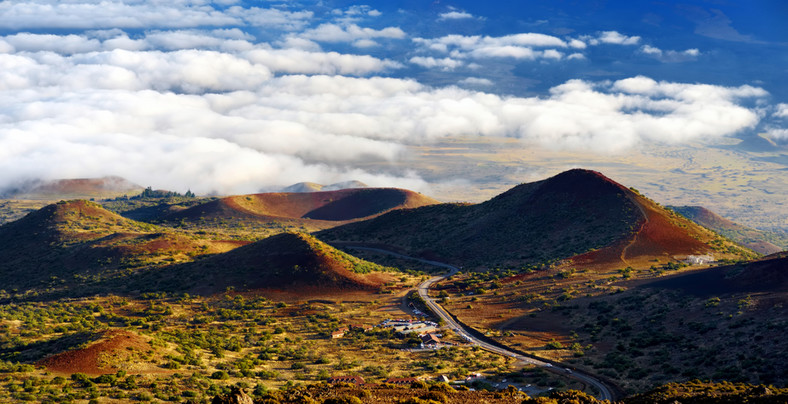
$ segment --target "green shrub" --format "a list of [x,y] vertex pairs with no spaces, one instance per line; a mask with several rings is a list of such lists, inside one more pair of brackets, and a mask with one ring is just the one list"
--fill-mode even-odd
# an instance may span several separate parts
[[323,401],[323,404],[362,404],[362,401],[358,397],[346,395],[344,396],[329,398]]
[[225,380],[229,379],[229,376],[227,372],[223,371],[216,371],[211,374],[210,378],[212,379],[219,380]]

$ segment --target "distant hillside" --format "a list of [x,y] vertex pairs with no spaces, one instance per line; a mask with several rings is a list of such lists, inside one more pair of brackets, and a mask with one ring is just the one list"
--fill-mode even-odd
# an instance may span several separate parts
[[724,218],[707,209],[700,206],[670,206],[671,209],[693,221],[761,254],[766,255],[781,251],[788,248],[788,239],[783,238],[776,234],[763,231],[744,226]]
[[377,290],[394,278],[394,274],[385,272],[390,269],[357,258],[335,249],[309,235],[302,233],[282,233],[222,254],[218,254],[195,262],[149,272],[134,281],[141,289],[154,290],[184,290],[200,293],[214,293],[224,291],[228,286],[239,290],[278,289],[308,295],[311,290],[328,291]]
[[363,242],[384,245],[410,254],[441,259],[461,265],[498,265],[519,266],[567,258],[592,251],[591,255],[581,256],[580,260],[603,260],[628,265],[631,261],[655,256],[670,259],[674,256],[707,253],[722,246],[709,245],[716,236],[682,217],[673,215],[647,199],[594,171],[574,169],[542,181],[520,185],[486,202],[474,205],[460,204],[440,204],[411,210],[395,211],[371,220],[346,225],[318,233],[318,237],[329,242]]
[[123,178],[114,176],[98,178],[63,179],[53,180],[37,180],[29,181],[7,189],[0,190],[0,198],[5,199],[55,200],[64,199],[110,198],[126,194],[133,194],[142,191],[142,187]]
[[362,182],[355,180],[347,181],[328,185],[324,185],[311,182],[302,182],[291,185],[282,189],[280,192],[287,193],[319,192],[320,191],[330,191],[346,189],[367,188],[369,186]]
[[267,193],[226,197],[221,199],[209,202],[159,218],[166,222],[234,221],[242,223],[246,221],[279,223],[285,226],[303,226],[308,229],[322,229],[332,227],[343,222],[359,220],[379,215],[392,210],[418,207],[439,203],[436,200],[408,190],[389,188],[360,188],[304,193]]

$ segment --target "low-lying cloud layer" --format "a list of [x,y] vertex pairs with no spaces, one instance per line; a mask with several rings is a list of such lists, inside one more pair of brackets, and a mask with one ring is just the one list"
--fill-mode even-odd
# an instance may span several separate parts
[[[426,191],[428,185],[412,172],[369,172],[359,168],[363,163],[397,161],[410,145],[423,145],[450,136],[512,136],[541,147],[616,154],[645,142],[678,143],[729,135],[758,125],[761,116],[749,103],[767,96],[766,90],[749,86],[723,86],[656,81],[642,76],[615,81],[568,80],[539,97],[513,97],[449,86],[430,86],[394,74],[408,64],[446,72],[464,67],[468,59],[503,58],[534,60],[583,59],[587,45],[636,45],[642,39],[607,30],[587,37],[563,38],[534,32],[500,37],[445,36],[431,39],[414,38],[421,48],[401,60],[323,50],[324,43],[343,42],[360,49],[378,46],[377,40],[408,40],[408,34],[398,27],[367,28],[358,24],[365,18],[378,18],[381,13],[368,7],[336,11],[336,21],[312,21],[312,12],[246,8],[229,1],[224,9],[185,0],[177,2],[109,2],[102,8],[93,3],[7,2],[0,5],[0,22],[21,31],[0,37],[0,188],[22,179],[118,175],[143,185],[202,193],[243,193],[303,181],[327,183],[356,179],[373,186],[397,186]],[[242,28],[251,25],[276,28],[276,41],[262,41]],[[455,81],[467,87],[482,90],[494,83],[486,77],[470,77]],[[41,27],[80,28],[85,32],[41,34],[22,31]],[[451,10],[440,17],[444,19],[472,18]],[[126,32],[125,29],[151,27],[146,32]],[[151,10],[164,13],[168,18],[150,15]],[[39,20],[28,16],[33,12],[41,14]]]

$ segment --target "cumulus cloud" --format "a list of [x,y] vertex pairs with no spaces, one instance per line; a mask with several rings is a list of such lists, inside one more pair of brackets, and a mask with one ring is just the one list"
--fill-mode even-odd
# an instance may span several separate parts
[[586,43],[580,40],[576,39],[571,39],[568,43],[570,47],[577,49],[584,49],[588,46],[587,45]]
[[13,51],[20,52],[33,52],[46,51],[62,53],[66,54],[81,53],[99,50],[102,45],[100,41],[95,39],[90,39],[83,36],[75,35],[68,35],[64,36],[45,34],[21,33],[2,37],[3,41],[10,46]]
[[290,11],[275,9],[266,9],[254,7],[252,8],[244,8],[237,6],[229,9],[227,13],[232,17],[243,20],[246,23],[255,27],[270,28],[274,28],[292,31],[300,30],[306,27],[314,16],[313,12],[309,11]]
[[121,28],[144,28],[157,27],[184,28],[202,26],[223,26],[240,25],[243,20],[215,9],[200,2],[181,1],[171,2],[144,2],[140,1],[126,2],[109,0],[100,2],[66,2],[54,0],[32,0],[30,1],[7,1],[0,3],[0,25],[7,29],[51,29],[55,28],[70,29]]
[[371,28],[361,27],[355,24],[351,24],[343,25],[331,23],[324,23],[315,28],[307,30],[298,36],[303,38],[319,42],[352,42],[360,40],[369,40],[377,38],[401,39],[406,37],[406,33],[397,27],[388,27],[378,30]]
[[641,52],[656,59],[666,63],[673,63],[694,60],[700,55],[700,50],[693,48],[682,51],[668,50],[663,50],[649,45],[645,45],[640,48]]
[[454,20],[467,19],[471,19],[476,18],[471,14],[466,12],[460,11],[450,11],[448,12],[442,13],[438,16],[440,20]]
[[767,130],[767,134],[772,138],[778,140],[788,140],[788,129],[776,128],[771,128]]
[[780,103],[775,107],[775,111],[772,116],[783,118],[788,118],[788,104],[784,103]]
[[412,57],[409,61],[414,64],[427,68],[438,68],[444,70],[452,70],[463,65],[463,62],[449,58],[442,58],[438,59],[431,57],[427,57],[415,56],[417,57]]
[[494,84],[491,80],[483,78],[473,77],[469,77],[459,81],[458,84],[466,86],[475,87],[486,87],[491,86]]
[[297,49],[281,49],[257,48],[243,53],[244,57],[253,62],[264,65],[273,71],[292,74],[330,74],[353,75],[364,75],[382,72],[386,70],[400,68],[401,64],[388,60],[382,60],[371,56],[342,54],[337,52],[316,52]]
[[555,49],[539,50],[534,48],[565,48],[570,45],[560,38],[548,35],[536,33],[522,33],[499,37],[451,35],[431,39],[415,38],[414,42],[420,45],[423,50],[450,54],[454,59],[470,58],[508,58],[528,60],[545,59],[561,59],[564,55]]
[[[732,87],[662,82],[643,77],[600,83],[572,80],[553,88],[548,97],[507,97],[455,87],[433,88],[409,79],[338,76],[384,69],[385,61],[366,56],[258,47],[233,53],[213,50],[131,51],[120,49],[65,55],[44,51],[0,55],[0,185],[21,176],[92,176],[102,173],[121,175],[139,183],[178,189],[188,186],[198,192],[240,193],[305,180],[329,183],[354,178],[375,185],[388,185],[424,189],[424,182],[407,173],[371,174],[353,167],[360,162],[395,160],[412,144],[425,144],[450,135],[511,136],[548,147],[617,152],[646,141],[677,142],[722,136],[755,126],[759,115],[738,102],[747,97],[765,97],[765,91],[750,86]],[[479,87],[491,84],[483,79],[467,79],[459,84]]]
[[624,45],[637,45],[640,41],[640,36],[628,36],[620,33],[616,31],[605,31],[598,33],[597,37],[585,37],[591,45],[607,44]]

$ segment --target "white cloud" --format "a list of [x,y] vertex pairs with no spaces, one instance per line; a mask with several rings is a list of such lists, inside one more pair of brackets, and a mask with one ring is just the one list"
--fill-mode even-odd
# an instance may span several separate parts
[[663,50],[649,45],[645,45],[640,48],[641,52],[663,62],[670,63],[682,62],[696,59],[700,54],[700,50],[693,48],[682,51],[668,50]]
[[486,46],[480,47],[471,51],[470,55],[476,58],[488,58],[492,57],[521,59],[534,60],[541,54],[530,48],[510,45],[505,45],[503,46]]
[[51,29],[56,28],[73,29],[118,28],[149,28],[154,27],[185,28],[203,26],[229,26],[240,25],[243,20],[217,10],[200,2],[125,2],[109,0],[98,2],[89,2],[45,0],[32,0],[30,1],[7,1],[0,3],[0,25],[7,29],[37,29],[42,28]]
[[311,21],[314,14],[310,11],[286,11],[277,9],[245,8],[238,6],[230,9],[228,14],[243,21],[248,24],[255,27],[284,29],[282,30],[295,31],[300,30],[306,27]]
[[377,42],[371,39],[358,39],[352,43],[353,46],[357,48],[371,48],[380,46],[381,45]]
[[389,27],[378,30],[370,28],[361,27],[355,24],[342,25],[331,23],[324,23],[313,29],[307,30],[298,36],[303,38],[319,42],[352,42],[364,39],[386,38],[393,39],[401,39],[407,36],[399,27]]
[[289,35],[284,38],[276,43],[279,46],[284,49],[296,49],[312,51],[321,51],[321,46],[317,43],[311,40],[294,36],[293,35]]
[[382,72],[386,70],[401,68],[400,64],[392,61],[382,60],[371,56],[342,54],[335,52],[314,52],[297,49],[274,49],[258,48],[242,54],[252,62],[261,64],[276,72],[292,74],[319,74],[364,75]]
[[570,47],[577,49],[584,49],[588,46],[587,45],[586,43],[580,40],[576,39],[571,39],[568,43]]
[[767,130],[767,134],[772,138],[778,140],[788,140],[788,129],[776,128],[771,128]]
[[464,62],[448,58],[442,58],[438,59],[431,57],[425,57],[417,56],[410,59],[411,63],[427,68],[439,68],[443,70],[452,70],[462,66]]
[[449,11],[451,12],[446,12],[439,15],[439,20],[452,20],[467,19],[471,19],[476,18],[471,14],[466,12],[456,11]]
[[641,38],[638,36],[627,36],[620,33],[616,31],[604,31],[599,33],[596,37],[586,37],[588,41],[592,45],[606,44],[627,45],[634,45],[638,44]]
[[549,50],[544,50],[542,53],[542,57],[546,59],[551,59],[558,60],[562,59],[564,55],[560,52],[554,49],[547,49]]
[[450,54],[455,60],[469,57],[476,58],[509,58],[526,60],[547,59],[557,60],[563,58],[563,54],[555,49],[549,49],[542,51],[533,48],[552,47],[565,48],[569,46],[566,42],[559,38],[543,34],[533,33],[523,33],[499,37],[450,35],[434,39],[416,38],[413,41],[421,46],[423,50]]
[[788,104],[784,103],[780,103],[775,107],[775,111],[772,116],[783,118],[788,118]]
[[73,35],[60,36],[56,35],[44,34],[20,33],[3,37],[4,42],[12,46],[15,51],[20,52],[32,52],[47,51],[65,54],[83,53],[101,49],[101,42],[95,39],[89,39],[83,36]]
[[[679,142],[723,136],[756,125],[759,114],[736,103],[743,97],[765,97],[764,90],[753,88],[658,82],[642,76],[611,83],[596,83],[574,80],[553,88],[547,98],[504,97],[455,87],[431,88],[410,80],[376,77],[368,78],[316,75],[272,76],[271,71],[317,66],[318,62],[294,62],[300,58],[333,56],[300,51],[258,49],[234,56],[213,51],[135,52],[117,50],[66,57],[48,53],[36,55],[0,55],[0,114],[0,185],[20,176],[94,176],[101,172],[121,175],[140,183],[176,189],[188,186],[199,192],[239,193],[304,180],[324,182],[355,178],[372,184],[404,186],[423,190],[424,182],[405,174],[377,176],[352,168],[356,162],[398,159],[407,144],[423,144],[448,136],[515,136],[544,146],[617,153],[644,141]],[[485,79],[465,79],[461,85],[489,86]]]
[[491,80],[483,78],[473,77],[469,77],[459,81],[458,84],[467,86],[476,87],[486,87],[491,86],[494,84]]
[[[352,44],[360,54],[364,49],[407,36],[399,27],[366,28],[351,22],[381,15],[366,5],[335,11],[334,21],[318,23],[311,12],[243,7],[234,0],[222,0],[223,8],[201,0],[102,2],[56,1],[0,2],[0,24],[9,29],[70,28],[77,34],[17,33],[0,38],[0,187],[21,177],[85,177],[116,173],[141,184],[173,189],[189,187],[198,192],[242,193],[305,180],[329,183],[356,178],[371,185],[425,189],[424,181],[409,172],[372,173],[356,168],[371,162],[399,160],[409,145],[421,145],[449,136],[507,136],[548,147],[615,153],[645,142],[682,142],[723,136],[757,125],[761,114],[744,106],[744,98],[766,98],[766,92],[758,88],[660,82],[640,76],[614,82],[566,81],[542,97],[505,97],[483,91],[495,84],[486,77],[456,77],[448,87],[429,87],[414,80],[377,77],[404,66],[397,61],[321,50],[320,44]],[[431,39],[413,39],[418,49],[406,62],[434,70],[475,69],[481,75],[480,57],[544,61],[586,58],[580,51],[593,42],[631,44],[640,40],[610,31],[593,38],[565,39],[533,32],[498,37],[452,35]],[[782,103],[773,114],[777,117],[788,117],[788,108]],[[40,22],[23,13],[39,11]]]

